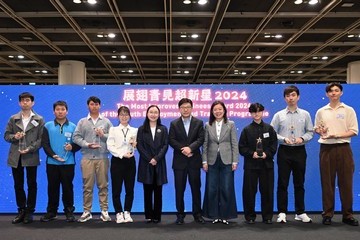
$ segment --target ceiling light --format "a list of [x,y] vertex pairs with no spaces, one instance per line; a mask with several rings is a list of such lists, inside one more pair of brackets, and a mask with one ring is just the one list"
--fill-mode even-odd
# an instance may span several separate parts
[[186,59],[188,60],[192,60],[192,56],[187,56]]
[[261,59],[261,56],[259,55],[254,57],[257,59]]
[[263,37],[268,38],[272,37],[271,36],[270,34],[267,34]]
[[109,33],[108,36],[110,38],[115,38],[116,35],[113,33]]
[[281,38],[284,37],[280,34],[277,34],[273,37],[277,38]]
[[79,4],[81,3],[81,0],[73,0],[74,3]]
[[88,0],[86,1],[90,4],[96,4],[98,2],[95,0]]
[[200,36],[197,34],[192,34],[191,37],[194,38],[198,38]]
[[243,71],[242,73],[241,71],[241,75],[246,75],[247,73]]
[[312,59],[316,60],[317,59],[320,57],[314,56]]
[[183,58],[183,56],[178,56],[178,60],[182,60]]
[[187,70],[183,72],[186,74],[189,74],[189,71]]
[[191,4],[191,1],[189,0],[184,0],[183,3],[186,4]]
[[7,56],[10,58],[14,58],[14,56],[12,55]]
[[97,34],[97,37],[102,38],[105,36],[102,34]]
[[126,56],[125,55],[121,55],[120,58],[122,59],[126,59]]
[[284,81],[281,81],[282,84],[286,84],[286,81],[282,80]]
[[353,7],[354,5],[354,3],[350,2],[346,3],[344,3],[340,6],[343,7]]
[[199,5],[203,5],[207,3],[209,1],[205,0],[199,0],[198,3]]
[[22,55],[18,55],[19,60],[20,59],[24,59],[24,56]]
[[114,55],[110,57],[114,59],[118,57]]
[[248,59],[249,59],[253,58],[250,56],[245,57]]
[[296,4],[300,4],[304,2],[301,0],[295,0],[294,4],[295,3]]
[[178,74],[182,72],[179,70],[175,72],[178,73]]
[[291,74],[295,73],[295,71],[290,71]]
[[319,0],[311,0],[308,2],[310,5],[314,5],[320,2],[319,1]]
[[324,56],[320,59],[325,60],[329,59],[328,58],[328,56]]
[[352,38],[356,36],[353,34],[348,34],[347,38],[348,36],[348,38]]
[[131,70],[128,70],[129,73],[133,73],[134,71],[130,69]]
[[300,74],[304,72],[302,70],[298,70],[300,71],[298,71],[296,72]]
[[185,33],[181,33],[180,37],[182,38],[186,38],[187,36],[187,34]]
[[40,73],[40,70],[36,70],[35,73]]
[[45,70],[40,71],[45,74],[48,73],[48,72],[49,71]]

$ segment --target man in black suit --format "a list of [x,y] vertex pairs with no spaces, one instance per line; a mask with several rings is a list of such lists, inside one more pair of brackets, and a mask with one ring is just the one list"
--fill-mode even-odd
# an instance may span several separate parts
[[180,225],[184,223],[185,214],[184,209],[184,193],[186,186],[187,178],[189,178],[189,182],[192,194],[192,210],[195,222],[201,223],[205,222],[201,214],[201,179],[200,181],[202,162],[200,148],[203,144],[204,140],[204,134],[203,121],[194,117],[191,115],[193,104],[191,100],[187,98],[184,98],[179,101],[178,105],[181,115],[181,117],[172,121],[170,125],[169,134],[169,144],[174,149],[173,158],[173,165],[172,165],[174,172],[176,197],[177,219],[176,224]]

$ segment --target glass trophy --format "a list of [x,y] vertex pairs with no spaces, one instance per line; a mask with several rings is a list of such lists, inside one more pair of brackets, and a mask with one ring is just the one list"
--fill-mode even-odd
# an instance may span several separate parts
[[135,143],[135,137],[133,136],[131,136],[128,143],[128,152],[133,153],[134,152],[134,148],[133,144]]
[[294,144],[296,141],[295,132],[295,128],[292,124],[292,126],[290,126],[290,138],[289,138],[292,144]]
[[257,140],[256,147],[256,151],[258,156],[261,157],[263,156],[263,148],[262,139],[259,137]]
[[95,130],[95,136],[93,142],[94,143],[93,147],[96,148],[101,148],[101,139],[99,135],[98,134],[98,128],[93,129]]
[[329,129],[321,119],[319,126],[320,133],[321,137],[327,137],[329,130]]
[[25,136],[25,133],[23,132],[21,132],[22,137],[19,139],[19,149],[17,149],[21,152],[25,151],[27,148]]
[[66,150],[66,145],[69,144],[70,144],[70,138],[67,138],[66,142],[64,143],[63,152],[61,156],[60,156],[65,162],[67,158],[68,158],[69,154],[70,151]]

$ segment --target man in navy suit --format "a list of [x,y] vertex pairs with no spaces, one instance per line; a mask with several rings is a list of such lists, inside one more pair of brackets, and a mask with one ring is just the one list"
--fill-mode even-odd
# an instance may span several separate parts
[[184,199],[184,193],[186,186],[187,178],[189,178],[189,183],[191,188],[192,198],[192,210],[195,222],[201,223],[205,222],[201,214],[201,179],[200,181],[202,162],[200,148],[203,144],[204,140],[204,134],[203,121],[194,117],[191,115],[193,104],[191,100],[187,98],[184,98],[179,101],[178,105],[181,117],[172,121],[170,125],[169,134],[169,144],[174,149],[173,156],[173,163],[172,167],[174,171],[176,198],[177,217],[176,224],[180,225],[184,223],[185,214]]

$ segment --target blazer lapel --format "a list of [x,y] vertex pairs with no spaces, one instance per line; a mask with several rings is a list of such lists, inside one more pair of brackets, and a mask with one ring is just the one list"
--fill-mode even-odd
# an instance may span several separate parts
[[211,125],[209,125],[209,133],[212,137],[212,139],[213,139],[217,142],[219,141],[217,137],[216,128],[216,124],[215,122]]
[[221,129],[219,140],[220,141],[222,140],[227,133],[229,129],[229,127],[227,123],[223,123]]

